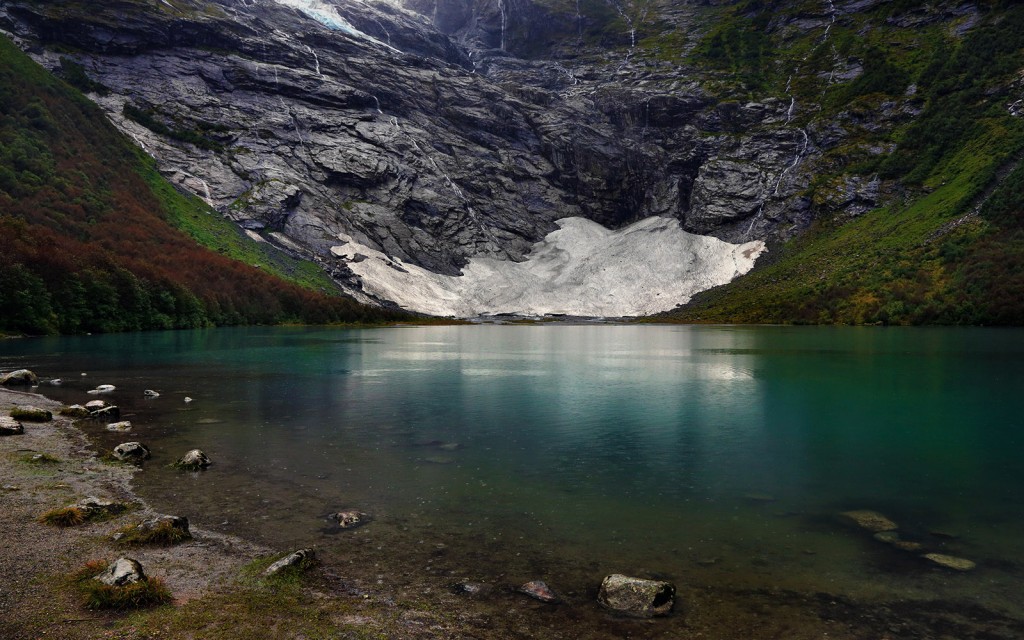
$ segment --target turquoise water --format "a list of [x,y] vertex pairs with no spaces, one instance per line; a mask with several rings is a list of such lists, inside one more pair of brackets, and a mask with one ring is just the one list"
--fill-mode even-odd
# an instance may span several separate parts
[[[119,387],[112,396],[136,426],[134,436],[154,449],[154,458],[137,478],[138,489],[159,508],[189,516],[203,527],[245,534],[280,547],[312,544],[362,578],[400,590],[455,578],[514,583],[540,577],[581,599],[606,572],[659,574],[696,587],[838,593],[865,601],[934,598],[974,602],[1017,618],[1024,616],[1019,584],[1024,562],[1024,330],[541,325],[363,329],[258,328],[7,341],[0,344],[0,369],[26,366],[65,383],[42,391],[67,403],[92,399],[83,391],[101,383]],[[925,549],[970,558],[980,565],[969,575],[937,570],[913,553],[894,550],[839,522],[834,515],[850,508],[882,511]],[[345,506],[370,512],[375,521],[353,532],[333,533],[322,516]],[[184,476],[164,466],[191,447],[202,447],[216,462],[208,472]],[[102,448],[120,441],[92,426],[85,427]],[[145,388],[160,390],[159,399],[143,400]]]

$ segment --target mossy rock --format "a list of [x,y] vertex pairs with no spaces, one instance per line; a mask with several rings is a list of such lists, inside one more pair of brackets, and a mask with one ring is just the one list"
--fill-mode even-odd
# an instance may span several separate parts
[[48,422],[53,419],[52,412],[48,410],[32,406],[14,407],[10,412],[10,416],[16,420],[28,422]]

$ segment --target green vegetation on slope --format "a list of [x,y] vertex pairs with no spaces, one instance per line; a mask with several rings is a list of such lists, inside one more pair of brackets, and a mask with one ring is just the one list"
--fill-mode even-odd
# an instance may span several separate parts
[[[153,166],[111,126],[92,103],[34,63],[5,38],[0,38],[0,253],[4,262],[0,275],[0,330],[34,333],[66,333],[203,327],[228,324],[297,322],[314,323],[375,322],[408,319],[405,314],[369,308],[342,297],[313,292],[268,273],[275,269],[301,282],[329,291],[329,280],[314,275],[314,267],[284,258],[250,242],[196,199],[184,196],[160,179]],[[206,249],[171,224],[180,226],[224,255]]]
[[[882,3],[872,13],[848,17],[833,27],[830,46],[824,47],[821,30],[784,37],[775,33],[780,65],[773,73],[754,69],[754,81],[740,73],[734,81],[741,92],[769,86],[778,94],[783,74],[799,61],[804,65],[791,87],[801,105],[820,104],[820,111],[798,115],[804,125],[827,121],[859,111],[870,119],[888,102],[912,101],[922,109],[920,115],[890,132],[864,131],[847,146],[826,151],[807,196],[818,203],[829,186],[850,175],[881,176],[903,197],[886,206],[854,219],[820,218],[806,234],[771,252],[770,263],[728,285],[706,292],[681,310],[659,318],[687,322],[1024,324],[1024,168],[1018,165],[1024,149],[1024,124],[1006,109],[1020,94],[1019,70],[1024,69],[1024,8],[1013,3],[990,2],[980,24],[961,40],[953,37],[946,22],[910,29],[888,26],[887,19],[915,6],[911,3]],[[744,2],[732,7],[694,55],[715,62],[710,46],[716,34],[750,22],[752,6],[771,12],[777,3]],[[853,81],[828,83],[830,65],[852,58],[863,60],[863,73]],[[895,150],[889,154],[865,153],[864,149],[889,146]],[[743,56],[730,54],[729,64],[743,65]],[[911,84],[917,86],[916,96],[905,95]]]

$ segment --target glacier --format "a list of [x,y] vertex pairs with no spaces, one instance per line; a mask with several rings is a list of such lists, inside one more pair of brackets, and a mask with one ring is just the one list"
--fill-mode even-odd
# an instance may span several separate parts
[[346,261],[368,294],[394,302],[409,310],[433,315],[465,318],[502,314],[533,316],[562,314],[589,317],[621,317],[655,314],[685,303],[697,293],[728,282],[749,271],[767,246],[760,240],[735,245],[712,237],[687,233],[674,218],[649,217],[615,231],[579,216],[557,220],[558,228],[538,242],[522,262],[483,256],[471,258],[458,276],[438,274],[372,249],[344,233],[337,235],[342,244],[331,247],[331,254]]

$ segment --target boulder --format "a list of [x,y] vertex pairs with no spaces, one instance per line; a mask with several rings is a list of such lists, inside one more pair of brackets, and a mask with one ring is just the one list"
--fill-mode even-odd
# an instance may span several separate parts
[[150,389],[146,389],[144,392],[144,396],[148,398],[155,398],[159,397],[159,393],[155,391]]
[[11,417],[5,416],[0,416],[0,436],[17,435],[24,433],[24,429],[21,423]]
[[313,549],[308,548],[298,550],[278,560],[269,566],[264,572],[264,576],[270,577],[277,574],[283,570],[290,567],[301,567],[311,562],[315,559],[315,553]]
[[958,571],[968,571],[972,570],[976,567],[976,563],[972,561],[958,557],[935,553],[930,553],[922,556],[926,559],[942,567]]
[[526,583],[520,586],[517,591],[541,602],[553,604],[561,602],[561,598],[543,581],[539,580],[535,580]]
[[127,507],[122,503],[98,498],[94,496],[90,496],[83,499],[71,507],[82,509],[94,515],[116,515],[125,511]]
[[357,510],[345,510],[329,515],[328,519],[337,521],[340,529],[353,529],[368,523],[370,518],[368,514]]
[[212,462],[209,458],[201,449],[194,449],[189,451],[176,462],[174,466],[187,469],[199,469],[208,467]]
[[0,374],[0,385],[9,386],[34,386],[38,385],[38,378],[36,374],[29,370],[25,369],[21,369],[5,374]]
[[52,420],[52,412],[46,409],[28,405],[15,407],[11,411],[11,417],[21,421],[40,422],[48,422]]
[[849,522],[863,529],[876,533],[887,531],[892,531],[898,529],[898,525],[887,517],[875,511],[867,510],[854,510],[841,513],[840,517]]
[[139,462],[151,458],[151,452],[145,445],[139,442],[126,442],[116,446],[113,450],[113,454],[118,460],[134,462]]
[[100,385],[93,389],[86,392],[92,394],[103,394],[112,392],[116,390],[116,387],[113,385]]
[[667,615],[672,611],[676,591],[675,586],[668,582],[631,577],[620,574],[613,574],[604,578],[598,596],[598,602],[602,607],[623,615],[646,618]]
[[88,401],[84,406],[87,410],[91,411],[95,411],[103,408],[107,406],[107,403],[103,400],[96,399],[98,400]]
[[60,415],[72,418],[85,418],[90,416],[90,411],[82,405],[77,404],[64,407],[59,411]]
[[123,432],[127,432],[132,430],[132,426],[130,421],[122,421],[120,422],[110,423],[106,425],[106,431]]
[[129,558],[119,558],[110,565],[101,573],[94,578],[104,584],[112,586],[124,586],[135,583],[145,581],[146,577],[142,565],[137,560]]
[[106,405],[90,412],[90,417],[99,420],[107,420],[116,421],[120,419],[120,412],[118,407],[114,405]]

